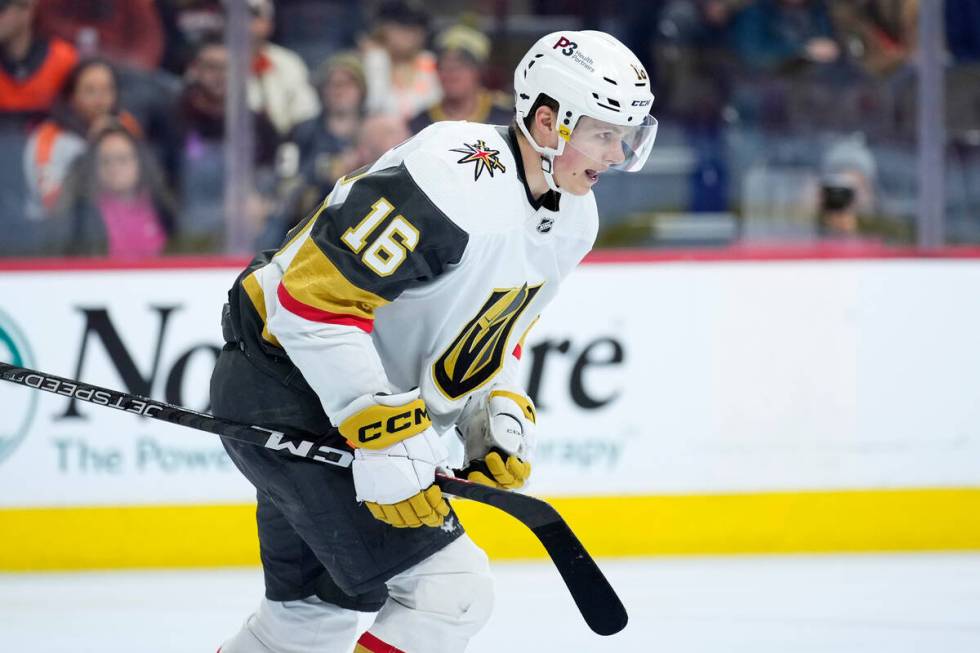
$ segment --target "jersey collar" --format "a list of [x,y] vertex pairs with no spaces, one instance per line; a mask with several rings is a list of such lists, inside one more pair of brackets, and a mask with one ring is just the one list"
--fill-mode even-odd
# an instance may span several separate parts
[[511,125],[507,127],[497,126],[497,130],[506,141],[510,148],[515,160],[516,172],[524,187],[527,200],[535,211],[544,208],[553,212],[558,212],[561,194],[550,190],[539,198],[535,199],[528,186],[523,161],[514,126]]

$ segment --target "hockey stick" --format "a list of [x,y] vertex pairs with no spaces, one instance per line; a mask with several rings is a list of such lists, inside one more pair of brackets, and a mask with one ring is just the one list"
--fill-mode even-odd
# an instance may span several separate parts
[[[436,483],[448,494],[486,504],[503,511],[520,521],[532,531],[542,544],[558,570],[587,624],[598,635],[613,635],[624,628],[628,618],[624,606],[598,566],[558,512],[545,501],[529,496],[485,486],[437,474]],[[28,387],[223,436],[240,442],[268,448],[274,451],[340,467],[350,467],[353,457],[350,452],[296,435],[224,419],[166,403],[0,362],[0,379]]]
[[561,575],[581,614],[591,629],[599,635],[612,635],[626,627],[628,616],[624,606],[596,563],[555,508],[540,499],[463,480],[438,475],[437,483],[446,493],[480,502],[500,509],[518,520],[530,529],[542,544]]

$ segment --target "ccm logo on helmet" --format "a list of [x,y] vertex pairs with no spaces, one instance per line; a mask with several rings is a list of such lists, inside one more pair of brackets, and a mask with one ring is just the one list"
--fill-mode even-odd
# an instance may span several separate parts
[[566,56],[571,56],[578,46],[577,43],[570,41],[566,36],[561,36],[552,48],[555,49],[562,48],[561,53]]
[[635,100],[632,102],[632,106],[646,106],[650,104],[652,102],[649,100]]
[[366,424],[358,429],[358,440],[362,443],[367,443],[387,435],[394,434],[414,426],[418,426],[429,422],[429,417],[425,408],[419,407],[413,410],[409,410],[395,414],[384,420]]

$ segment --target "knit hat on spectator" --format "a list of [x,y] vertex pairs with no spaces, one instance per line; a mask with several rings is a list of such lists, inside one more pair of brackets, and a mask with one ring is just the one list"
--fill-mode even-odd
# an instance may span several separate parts
[[870,181],[875,181],[877,174],[877,164],[874,157],[867,144],[864,134],[856,133],[835,142],[829,147],[823,158],[821,167],[823,174],[830,175],[847,171],[856,171],[861,173]]
[[440,55],[448,51],[452,51],[460,53],[470,60],[475,65],[482,66],[487,62],[490,52],[490,40],[483,33],[464,25],[455,25],[441,32],[435,40],[436,51]]
[[311,80],[314,86],[319,89],[327,82],[331,73],[338,68],[350,72],[359,86],[363,95],[367,95],[367,83],[363,64],[358,54],[352,51],[343,51],[329,57],[321,63],[312,76]]

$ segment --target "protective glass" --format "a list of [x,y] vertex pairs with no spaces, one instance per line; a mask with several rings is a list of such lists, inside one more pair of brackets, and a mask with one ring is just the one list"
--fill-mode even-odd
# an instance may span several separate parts
[[573,148],[581,154],[611,168],[629,172],[640,170],[646,161],[655,141],[658,125],[657,120],[651,115],[647,114],[641,124],[633,126],[616,125],[583,115],[578,121],[566,145]]

